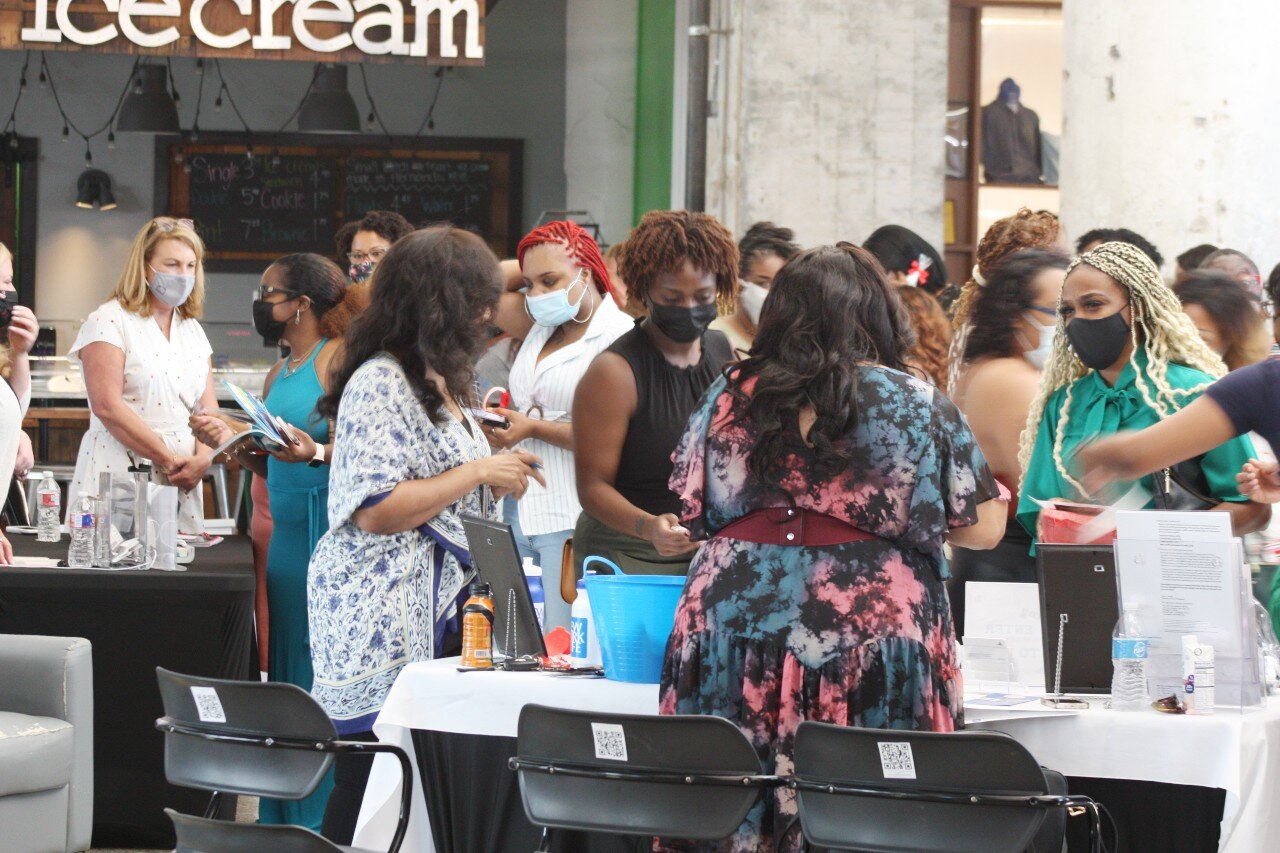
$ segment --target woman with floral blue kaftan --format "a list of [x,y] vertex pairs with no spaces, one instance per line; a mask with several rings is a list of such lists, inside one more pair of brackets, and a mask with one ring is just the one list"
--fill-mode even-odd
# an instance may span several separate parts
[[[343,363],[318,407],[323,415],[337,418],[328,510],[330,529],[320,540],[308,569],[308,607],[314,675],[313,693],[344,738],[373,740],[372,725],[399,671],[408,663],[439,657],[456,644],[456,610],[472,572],[460,519],[464,513],[499,518],[497,500],[508,494],[520,496],[536,473],[537,458],[522,451],[491,456],[487,440],[467,409],[474,405],[474,363],[485,347],[484,325],[498,298],[502,284],[497,260],[481,239],[457,228],[441,227],[416,232],[398,241],[380,262],[372,284],[371,305],[349,328]],[[371,761],[363,757],[339,761],[322,834],[339,844],[350,844]]]

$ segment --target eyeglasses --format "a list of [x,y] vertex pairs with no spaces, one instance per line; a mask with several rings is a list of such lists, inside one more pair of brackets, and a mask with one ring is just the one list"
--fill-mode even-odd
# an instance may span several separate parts
[[1029,310],[1037,312],[1049,317],[1057,319],[1059,315],[1058,309],[1050,308],[1044,306],[1034,305],[1029,306]]
[[359,252],[349,252],[346,256],[350,263],[354,265],[360,264],[367,260],[373,260],[375,263],[380,261],[388,251],[386,248],[377,248],[367,253]]
[[188,230],[194,230],[195,226],[192,220],[188,218],[158,217],[152,220],[151,229],[154,232],[168,233],[180,228]]
[[261,286],[254,291],[255,298],[259,300],[264,300],[268,296],[275,294],[285,295],[287,297],[284,301],[289,301],[289,299],[295,298],[299,295],[298,291],[285,288],[279,288],[271,286]]

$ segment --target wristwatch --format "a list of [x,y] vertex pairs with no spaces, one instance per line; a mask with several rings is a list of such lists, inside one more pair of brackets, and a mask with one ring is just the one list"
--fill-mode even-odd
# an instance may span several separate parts
[[325,445],[317,443],[314,457],[306,463],[311,467],[316,468],[326,464],[325,453]]

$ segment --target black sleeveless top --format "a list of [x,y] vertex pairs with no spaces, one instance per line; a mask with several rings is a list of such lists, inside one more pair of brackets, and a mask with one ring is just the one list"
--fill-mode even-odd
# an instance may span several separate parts
[[657,515],[668,513],[679,515],[680,501],[667,485],[673,468],[671,456],[684,433],[689,417],[707,389],[733,358],[731,346],[723,333],[708,330],[703,337],[700,363],[688,368],[679,368],[670,364],[656,347],[638,321],[636,327],[616,340],[607,350],[624,358],[632,369],[637,389],[636,410],[630,420],[614,485],[618,492],[630,502],[644,511]]

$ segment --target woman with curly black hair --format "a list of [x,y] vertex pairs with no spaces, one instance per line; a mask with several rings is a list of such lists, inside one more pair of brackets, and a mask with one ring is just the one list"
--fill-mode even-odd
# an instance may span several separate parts
[[650,211],[628,238],[620,269],[633,298],[645,306],[648,315],[595,359],[578,385],[573,404],[574,451],[579,497],[583,510],[575,530],[573,551],[579,571],[585,556],[605,556],[629,573],[683,574],[699,544],[677,520],[679,502],[668,488],[672,453],[693,408],[733,355],[723,333],[707,330],[720,307],[732,306],[738,279],[738,249],[729,231],[709,214],[684,211]]
[[[445,656],[457,640],[446,636],[446,622],[471,572],[461,514],[499,516],[497,499],[523,493],[531,478],[541,482],[536,457],[521,450],[490,456],[489,443],[468,408],[474,406],[474,364],[485,343],[484,328],[502,288],[497,259],[478,236],[448,226],[417,231],[396,243],[381,261],[374,281],[371,305],[350,325],[343,358],[317,408],[322,417],[336,418],[328,510],[331,528],[318,543],[308,571],[308,608],[314,676],[312,692],[345,737],[372,739],[372,725],[400,668],[410,662]],[[324,835],[338,843],[350,843],[369,766],[339,763],[324,825]]]
[[[807,250],[786,264],[775,279],[751,356],[726,370],[702,399],[678,447],[670,487],[681,496],[681,522],[708,540],[692,562],[666,651],[659,693],[662,714],[715,714],[738,724],[765,762],[765,773],[790,774],[796,728],[807,719],[852,726],[949,732],[963,724],[963,698],[944,577],[943,543],[990,548],[1001,537],[1007,513],[997,485],[961,414],[941,392],[906,372],[906,353],[912,334],[895,289],[870,253],[848,243]],[[733,840],[716,849],[790,850],[779,843],[796,811],[795,793],[781,787],[750,812]]]
[[[1058,301],[1069,259],[1055,250],[1029,249],[1014,253],[994,268],[974,299],[969,317],[970,329],[963,354],[963,361],[952,398],[965,416],[997,479],[1016,495],[1020,484],[1019,441],[1040,382],[1040,371],[1053,347],[1057,326]],[[958,632],[963,630],[966,581],[1036,582],[1030,535],[1017,524],[1008,524],[1003,541],[995,549],[980,552],[953,548],[952,577],[948,585]]]

